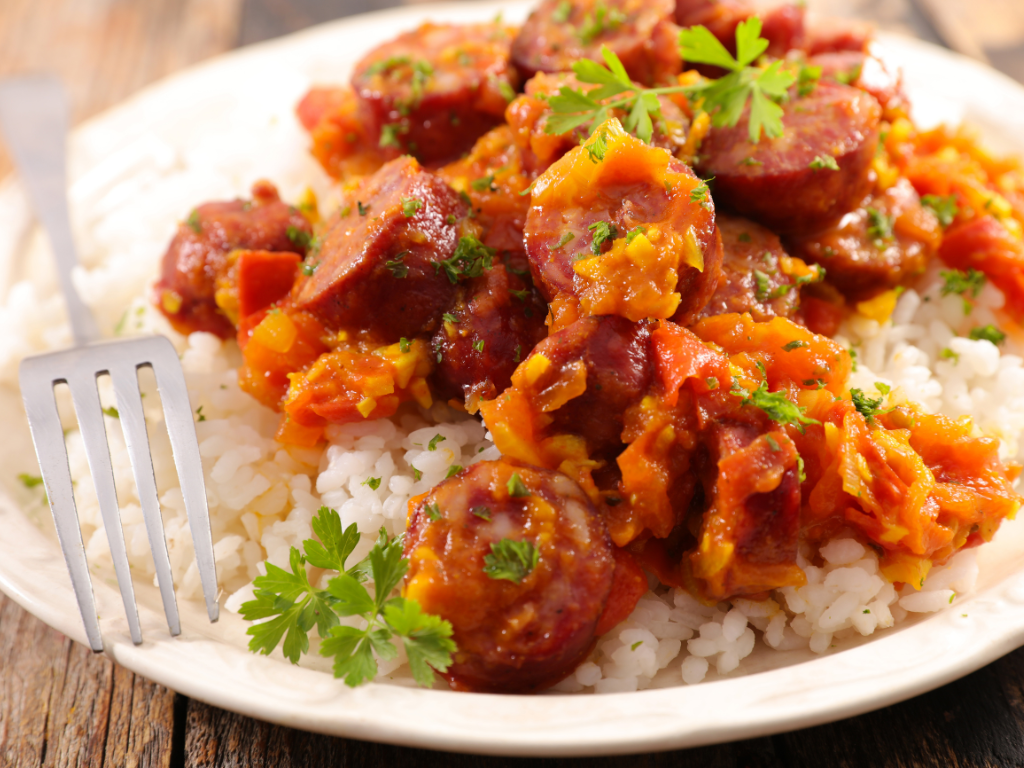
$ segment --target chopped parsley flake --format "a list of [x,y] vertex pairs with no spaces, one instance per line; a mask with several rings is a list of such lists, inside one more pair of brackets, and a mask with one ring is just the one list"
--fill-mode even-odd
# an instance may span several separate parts
[[368,486],[371,490],[375,491],[379,489],[382,481],[382,477],[370,477],[363,481],[360,485]]
[[710,201],[709,188],[706,182],[702,182],[691,190],[690,197],[691,202],[698,203],[706,209],[709,209],[711,204]]
[[575,235],[571,232],[566,231],[562,235],[558,242],[553,246],[552,250],[558,249],[562,247],[574,239]]
[[119,419],[119,413],[116,407],[110,406],[102,409],[103,414],[107,416],[112,418]]
[[877,391],[884,396],[884,395],[888,395],[891,391],[891,387],[883,382],[875,382],[874,385]]
[[308,277],[313,275],[319,267],[321,262],[317,261],[312,263],[306,263],[302,265],[301,270],[302,274]]
[[411,343],[407,337],[401,337],[399,343],[399,348],[402,353],[408,353],[411,347]]
[[986,281],[986,276],[981,272],[969,267],[966,273],[956,269],[940,271],[940,276],[944,281],[940,294],[944,296],[953,294],[975,298],[979,295]]
[[509,580],[517,584],[521,583],[536,567],[539,562],[539,551],[529,540],[517,541],[506,538],[490,545],[491,553],[484,557],[484,572],[489,578]]
[[514,357],[513,358],[513,362],[519,363],[521,359],[521,345],[517,345],[515,351]]
[[422,471],[415,467],[412,467],[413,476],[415,481],[418,481],[422,479]]
[[407,277],[409,270],[408,266],[403,263],[404,258],[408,252],[401,252],[392,259],[385,263],[385,267],[390,270],[393,276],[397,279],[402,279]]
[[805,430],[805,425],[821,423],[804,415],[805,408],[800,407],[788,399],[785,392],[768,392],[767,380],[762,380],[755,391],[749,392],[739,385],[738,380],[734,380],[734,385],[731,391],[733,395],[742,398],[741,405],[751,405],[763,411],[770,419],[784,425],[793,424],[802,434]]
[[558,23],[563,23],[567,22],[571,14],[573,7],[571,3],[567,0],[563,0],[558,5],[552,15],[552,20]]
[[190,214],[186,222],[189,228],[196,234],[201,234],[202,230],[202,224],[197,209],[194,209]]
[[989,325],[974,328],[969,333],[969,338],[973,340],[985,340],[997,345],[1001,344],[1006,338],[1006,334],[990,323]]
[[478,192],[497,192],[498,190],[494,183],[494,173],[471,181],[471,187]]
[[832,155],[818,155],[809,164],[809,168],[815,171],[825,169],[836,171],[840,170],[838,163]]
[[435,521],[440,520],[442,516],[439,507],[437,503],[426,503],[423,508],[425,513],[431,521]]
[[408,127],[400,123],[391,123],[382,125],[379,142],[379,146],[383,148],[389,147],[402,148],[398,137],[403,134],[408,133]]
[[803,97],[808,95],[814,91],[822,74],[822,67],[814,65],[802,65],[799,71],[797,80],[798,96]]
[[851,388],[851,399],[857,411],[864,417],[868,424],[873,424],[875,416],[885,412],[881,408],[884,398],[868,398],[860,388]]
[[358,212],[360,216],[366,216],[370,209],[370,205],[364,206],[361,201],[357,201],[357,206]]
[[646,228],[642,226],[637,226],[627,232],[626,237],[627,245],[631,244],[635,238],[642,234],[646,236]]
[[36,476],[25,473],[19,473],[16,478],[27,488],[31,489],[42,484],[43,480],[41,476]]
[[764,436],[772,452],[778,452],[780,449],[780,447],[775,439],[769,434]]
[[783,350],[788,352],[801,347],[807,346],[806,342],[798,340],[794,340],[789,342],[782,347]]
[[885,241],[891,240],[893,236],[893,229],[895,221],[895,216],[887,215],[876,209],[870,206],[867,210],[868,222],[867,233],[875,241],[876,247]]
[[478,506],[471,509],[471,514],[479,518],[487,521],[491,521],[491,512],[488,506]]
[[454,323],[458,323],[459,319],[453,314],[449,313],[445,313],[441,316],[445,322]]
[[452,256],[448,259],[435,263],[435,272],[438,273],[443,269],[449,280],[453,284],[457,283],[460,277],[476,278],[482,275],[484,270],[491,268],[495,251],[473,236],[462,236]]
[[294,226],[290,225],[286,229],[286,235],[288,240],[294,245],[304,251],[309,247],[311,240],[310,234]]
[[921,201],[923,205],[933,211],[942,227],[945,228],[952,224],[959,212],[959,208],[956,195],[942,196],[927,194],[922,197]]
[[951,360],[954,365],[958,364],[960,359],[960,354],[947,347],[941,350],[939,354],[940,359]]
[[513,472],[506,485],[510,497],[514,498],[518,498],[530,496],[530,492],[521,478],[518,472]]
[[482,339],[473,343],[473,348],[478,352],[482,352],[484,349],[485,343],[486,342]]
[[402,197],[401,202],[403,214],[406,218],[412,218],[424,205],[422,201],[418,199],[409,197]]
[[442,434],[436,434],[429,442],[427,447],[428,451],[436,451],[437,446],[440,442],[444,442],[446,439]]
[[643,644],[643,640],[641,640],[634,642],[630,647],[631,651],[635,651],[637,648]]
[[604,160],[607,152],[607,134],[602,131],[588,144],[584,147],[591,161],[596,164]]
[[452,477],[464,469],[462,466],[457,464],[454,464],[449,467],[445,477],[447,479]]
[[618,236],[618,232],[616,227],[608,222],[602,221],[597,221],[588,226],[588,230],[594,233],[591,248],[592,252],[596,255],[600,255],[602,246],[606,241],[611,240]]
[[588,12],[581,23],[578,31],[581,42],[585,45],[589,45],[598,37],[605,32],[615,31],[625,22],[627,17],[618,9],[608,7],[603,0],[598,0],[594,8],[593,14]]
[[203,422],[207,420],[207,417],[202,412],[204,406],[200,405],[196,410],[197,422]]

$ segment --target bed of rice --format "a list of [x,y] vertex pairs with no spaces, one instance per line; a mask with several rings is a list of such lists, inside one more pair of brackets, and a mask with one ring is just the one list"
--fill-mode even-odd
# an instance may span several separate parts
[[[147,289],[177,223],[199,201],[244,195],[258,176],[270,177],[292,201],[311,182],[329,210],[331,189],[304,152],[305,140],[289,112],[305,83],[288,82],[272,110],[264,100],[257,113],[237,110],[224,130],[183,151],[151,139],[127,147],[77,183],[71,192],[75,227],[85,265],[75,280],[104,327],[120,333],[166,332],[178,345],[193,401],[209,499],[219,580],[228,610],[238,611],[265,559],[286,567],[289,549],[311,536],[310,520],[321,503],[339,510],[344,524],[356,523],[365,535],[359,557],[382,525],[392,534],[403,530],[408,500],[445,478],[448,468],[498,456],[480,423],[439,405],[430,411],[409,410],[392,419],[331,428],[325,449],[287,450],[272,440],[278,417],[240,392],[235,370],[241,359],[236,346],[206,334],[178,337],[147,303]],[[777,590],[767,602],[738,600],[709,609],[680,591],[654,586],[629,619],[601,639],[590,659],[556,689],[560,691],[622,691],[689,683],[743,671],[743,661],[759,643],[779,651],[806,648],[820,654],[842,646],[842,640],[893,626],[911,614],[940,610],[971,590],[978,572],[972,552],[964,552],[930,574],[921,591],[897,590],[878,575],[877,556],[850,538],[838,538],[819,552],[801,552],[807,586]],[[979,430],[1000,438],[1004,458],[1017,457],[1024,429],[1024,368],[1011,339],[1003,347],[959,336],[975,326],[999,322],[1002,293],[987,285],[968,314],[960,296],[941,296],[937,270],[901,296],[891,321],[883,325],[859,315],[844,325],[841,339],[857,351],[858,367],[849,383],[874,396],[875,381],[891,385],[890,404],[905,399],[921,403],[927,410],[972,417]],[[0,308],[0,385],[16,386],[17,364],[26,354],[64,346],[70,339],[39,236],[25,247],[35,255],[33,271],[11,287]],[[179,599],[200,599],[200,587],[187,523],[154,388],[149,385],[145,402],[151,427],[155,468]],[[139,575],[152,580],[154,571],[123,440],[114,418],[107,421],[129,560]],[[94,569],[110,568],[109,551],[80,438],[69,415],[67,442],[87,554]],[[408,682],[398,660],[382,669],[395,682]],[[31,501],[45,523],[40,490]],[[431,452],[428,443],[437,434],[445,437]],[[371,477],[382,479],[375,491],[365,481]]]

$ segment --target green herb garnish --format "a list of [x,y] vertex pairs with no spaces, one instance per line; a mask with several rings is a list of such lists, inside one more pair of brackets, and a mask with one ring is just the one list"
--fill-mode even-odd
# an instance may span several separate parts
[[459,242],[453,254],[449,259],[434,263],[436,274],[443,270],[452,284],[457,283],[460,277],[474,278],[482,275],[485,269],[491,269],[494,253],[494,249],[489,248],[476,238],[471,236],[465,236],[460,238]]
[[402,197],[401,202],[403,214],[406,218],[412,218],[424,205],[422,201],[418,199],[409,197]]
[[922,204],[933,211],[939,221],[940,225],[944,228],[948,227],[955,219],[959,212],[959,208],[956,195],[942,196],[927,194],[921,198]]
[[974,328],[969,333],[969,338],[973,340],[985,340],[997,345],[1001,344],[1006,338],[1006,334],[990,323],[989,325]]
[[617,228],[614,225],[604,221],[597,221],[588,226],[588,230],[594,233],[591,247],[592,252],[596,255],[601,255],[601,248],[606,241],[614,239],[618,234]]
[[485,564],[483,570],[486,575],[493,579],[505,579],[518,584],[534,570],[539,562],[539,550],[529,541],[515,541],[507,538],[490,545],[491,553],[484,557]]

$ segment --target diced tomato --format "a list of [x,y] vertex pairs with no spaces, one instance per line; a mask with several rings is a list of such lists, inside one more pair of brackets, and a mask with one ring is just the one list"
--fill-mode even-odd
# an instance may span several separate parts
[[293,285],[301,256],[295,253],[245,250],[238,253],[237,263],[238,307],[240,317],[245,317],[267,307],[287,295]]
[[984,216],[953,227],[946,234],[939,252],[940,258],[949,266],[963,270],[973,268],[981,271],[1003,291],[1007,298],[1006,309],[1018,320],[1024,319],[1024,244],[1013,236],[997,219],[991,216]]
[[312,131],[321,121],[325,115],[339,108],[345,96],[345,90],[337,87],[314,87],[304,95],[296,107],[296,113],[300,122],[307,131]]

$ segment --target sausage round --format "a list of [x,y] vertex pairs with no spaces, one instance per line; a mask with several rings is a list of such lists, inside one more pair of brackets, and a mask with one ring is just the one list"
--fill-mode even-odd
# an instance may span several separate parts
[[375,128],[372,112],[368,104],[358,97],[350,87],[314,87],[307,92],[296,107],[296,114],[303,127],[309,132],[312,142],[310,152],[328,174],[339,180],[352,176],[363,176],[373,173],[385,162],[400,155],[396,147],[379,147],[379,130]]
[[796,4],[782,4],[758,12],[751,4],[737,0],[677,0],[675,18],[680,27],[703,25],[732,53],[736,53],[735,31],[739,23],[755,15],[762,19],[762,36],[770,42],[766,52],[770,57],[781,58],[790,50],[802,48],[805,44],[804,7]]
[[492,399],[511,384],[511,375],[521,361],[546,334],[545,323],[546,305],[528,281],[507,270],[503,264],[495,264],[481,276],[459,286],[455,302],[446,312],[443,323],[433,335],[432,349],[436,355],[437,364],[430,383],[441,398],[456,398],[465,401],[469,410],[475,412],[478,399]]
[[[843,214],[855,207],[870,190],[869,168],[875,154],[879,136],[880,106],[872,96],[855,88],[832,82],[820,82],[810,93],[799,97],[794,89],[783,109],[783,134],[775,139],[762,134],[759,143],[751,144],[748,134],[749,105],[735,127],[712,128],[702,145],[698,168],[702,175],[715,177],[714,193],[716,201],[780,233],[807,233],[831,226]],[[826,167],[834,161],[839,170]]]
[[789,266],[789,259],[777,235],[752,221],[734,216],[719,214],[715,219],[723,241],[724,255],[717,289],[700,315],[707,316],[731,313],[750,313],[756,321],[766,321],[776,316],[792,318],[799,308],[799,291],[796,287],[795,276],[784,271],[783,266]]
[[[553,74],[539,73],[526,83],[524,92],[511,103],[506,112],[506,118],[517,143],[522,149],[526,168],[535,173],[543,172],[556,160],[589,136],[591,126],[582,126],[562,134],[546,133],[547,118],[553,113],[546,98],[557,94],[564,87],[586,93],[600,86],[580,82],[573,73],[562,72]],[[685,145],[690,121],[675,102],[664,96],[658,96],[661,116],[653,120],[652,144],[666,149],[673,155]],[[608,114],[622,120],[627,115],[623,109],[610,109]]]
[[374,49],[357,64],[351,82],[353,89],[369,107],[374,135],[381,147],[412,154],[425,163],[441,162],[455,158],[470,147],[477,138],[501,122],[507,104],[513,98],[518,85],[518,77],[509,60],[509,46],[514,29],[497,24],[443,25],[427,23]]
[[[577,434],[585,438],[590,456],[605,454],[614,455],[621,449],[624,412],[629,406],[639,401],[647,391],[652,379],[650,330],[646,322],[634,323],[618,316],[584,317],[539,342],[527,360],[541,354],[548,362],[543,368],[543,374],[536,378],[524,394],[537,405],[536,411],[546,411],[552,419],[551,433]],[[569,400],[553,411],[549,411],[541,402],[548,396],[550,383],[567,378],[564,373],[581,365],[585,373],[585,391]]]
[[936,253],[941,237],[941,229],[934,214],[922,206],[917,193],[907,179],[900,179],[894,186],[865,200],[858,209],[848,214],[835,226],[820,233],[788,239],[787,246],[792,254],[806,261],[820,264],[825,268],[827,280],[849,298],[860,301],[882,290],[894,287],[910,277],[923,271],[928,259]]
[[322,245],[294,286],[291,300],[297,309],[309,311],[330,329],[357,329],[369,331],[386,344],[433,329],[454,297],[456,287],[439,264],[453,255],[465,229],[467,208],[454,191],[408,156],[389,162],[355,189],[329,224],[322,238]]
[[529,692],[551,686],[572,672],[589,652],[612,585],[614,562],[611,543],[601,518],[579,486],[563,474],[505,459],[474,464],[412,502],[404,552],[409,559],[404,592],[427,612],[449,620],[458,649],[445,676],[453,689],[489,692]]
[[674,0],[572,0],[568,4],[563,0],[542,0],[524,24],[512,45],[511,57],[524,80],[532,77],[539,72],[559,72],[571,70],[573,63],[583,58],[602,62],[601,47],[606,46],[619,57],[630,78],[645,85],[668,81],[680,71],[681,65],[676,38],[678,30],[673,23]]
[[234,325],[217,305],[216,294],[219,280],[225,277],[231,267],[230,253],[237,249],[305,254],[311,237],[311,228],[307,219],[294,208],[281,201],[276,186],[261,180],[252,186],[252,200],[206,203],[194,209],[185,222],[181,223],[163,258],[161,276],[154,288],[154,302],[179,333],[186,334],[197,331],[209,332],[226,339],[234,335]]
[[[552,165],[535,183],[524,235],[535,283],[550,301],[558,292],[577,295],[586,314],[616,314],[635,320],[654,317],[695,316],[714,292],[722,252],[714,233],[714,206],[707,189],[688,166],[660,148],[650,146],[625,133],[614,118],[598,128],[588,145],[576,148]],[[601,160],[592,155],[594,141],[603,140],[608,145]]]

